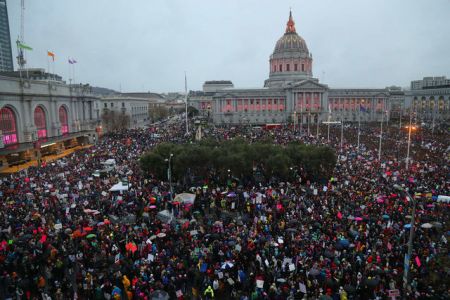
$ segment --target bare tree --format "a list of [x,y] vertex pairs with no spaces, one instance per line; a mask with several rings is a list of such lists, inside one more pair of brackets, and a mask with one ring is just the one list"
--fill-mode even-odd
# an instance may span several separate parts
[[160,106],[150,107],[149,110],[149,116],[152,122],[156,122],[163,119],[167,118],[169,115],[169,111],[166,106],[158,105]]
[[103,128],[104,126],[106,132],[112,132],[117,131],[128,128],[130,123],[130,116],[124,113],[119,113],[113,110],[109,110],[105,109],[103,112],[102,116],[102,120]]

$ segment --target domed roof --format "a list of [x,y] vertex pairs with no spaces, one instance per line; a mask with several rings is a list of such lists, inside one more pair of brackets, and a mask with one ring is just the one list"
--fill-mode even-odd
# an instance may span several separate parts
[[286,52],[296,52],[301,53],[304,55],[309,55],[309,52],[306,43],[303,38],[299,36],[296,32],[295,28],[295,24],[292,17],[292,12],[290,12],[289,20],[288,20],[285,34],[277,41],[273,54],[276,54]]

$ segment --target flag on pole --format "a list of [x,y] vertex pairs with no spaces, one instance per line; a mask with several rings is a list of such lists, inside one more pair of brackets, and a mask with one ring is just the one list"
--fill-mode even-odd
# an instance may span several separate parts
[[55,58],[55,54],[53,52],[49,51],[47,51],[47,55],[53,58],[52,59],[54,62]]
[[69,64],[74,64],[78,62],[74,59],[70,59],[70,57],[68,60]]
[[27,50],[31,50],[30,51],[34,49],[32,48],[31,47],[20,42],[17,42],[17,44],[18,48]]

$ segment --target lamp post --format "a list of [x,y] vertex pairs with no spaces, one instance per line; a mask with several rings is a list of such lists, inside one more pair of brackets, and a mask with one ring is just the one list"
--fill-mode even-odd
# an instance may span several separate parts
[[341,115],[341,128],[340,143],[340,151],[342,154],[343,150],[343,141],[344,125],[344,119],[342,113]]
[[364,99],[361,99],[361,101],[359,105],[358,116],[358,127],[357,144],[357,151],[359,154],[360,144],[360,127],[361,121],[360,123],[361,119],[360,117],[361,109],[361,104],[364,104]]
[[171,160],[173,156],[173,155],[171,152],[170,155],[168,159],[165,159],[166,162],[168,162],[168,167],[167,174],[169,183],[170,199],[172,202],[173,198],[173,191],[172,187],[171,172]]
[[293,114],[294,114],[294,132],[296,132],[296,127],[297,117],[297,113],[295,110]]
[[410,112],[410,119],[408,129],[408,141],[407,150],[406,165],[406,169],[410,168],[409,167],[410,153],[411,137],[411,133],[414,128],[414,130],[417,128],[412,126],[412,112]]
[[410,200],[413,204],[412,219],[411,217],[410,227],[410,231],[408,243],[408,248],[406,256],[405,254],[404,265],[403,283],[403,287],[404,291],[407,288],[408,284],[408,278],[410,266],[410,261],[412,253],[413,243],[415,224],[415,220],[416,202],[415,198],[411,196],[407,190],[400,186],[396,184],[394,188],[405,193]]
[[381,159],[381,152],[382,142],[383,128],[383,124],[384,114],[383,111],[381,116],[380,133],[379,141],[378,156],[378,161],[382,160]]

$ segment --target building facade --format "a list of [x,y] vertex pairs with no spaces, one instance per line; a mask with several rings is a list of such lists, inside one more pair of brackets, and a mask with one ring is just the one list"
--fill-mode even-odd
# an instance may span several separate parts
[[450,80],[445,77],[424,77],[423,80],[412,81],[410,90],[405,92],[405,106],[413,111],[417,113],[418,117],[423,121],[450,120]]
[[[145,98],[132,97],[124,95],[116,95],[114,96],[102,98],[98,100],[99,113],[102,121],[102,128],[104,133],[113,129],[113,127],[122,128],[144,128],[150,122],[149,113],[150,101]],[[108,123],[115,121],[120,121],[120,124],[115,124],[118,126],[108,126]],[[114,112],[113,114],[108,116],[110,112]]]
[[12,49],[11,45],[10,30],[9,26],[8,17],[7,5],[6,0],[0,0],[0,71],[13,71],[14,68],[13,63]]
[[18,78],[0,76],[0,167],[10,165],[16,161],[25,161],[33,159],[40,155],[60,152],[66,148],[92,142],[96,139],[96,120],[94,112],[94,103],[97,99],[91,94],[89,86],[84,85],[76,86],[70,86],[58,81],[42,81],[22,80]]
[[269,59],[269,77],[264,83],[264,88],[256,89],[236,89],[231,86],[226,86],[216,89],[207,89],[207,81],[202,91],[190,91],[189,96],[189,106],[193,106],[203,115],[209,115],[211,111],[213,122],[219,124],[251,124],[260,125],[270,123],[280,123],[291,122],[299,124],[312,124],[326,121],[363,122],[388,121],[391,117],[398,118],[412,110],[416,111],[423,119],[450,119],[448,107],[450,102],[450,81],[444,77],[428,77],[411,83],[411,90],[407,91],[397,87],[375,88],[330,88],[313,77],[313,59],[305,41],[296,31],[292,13],[290,13],[284,35],[277,41],[274,50]]

